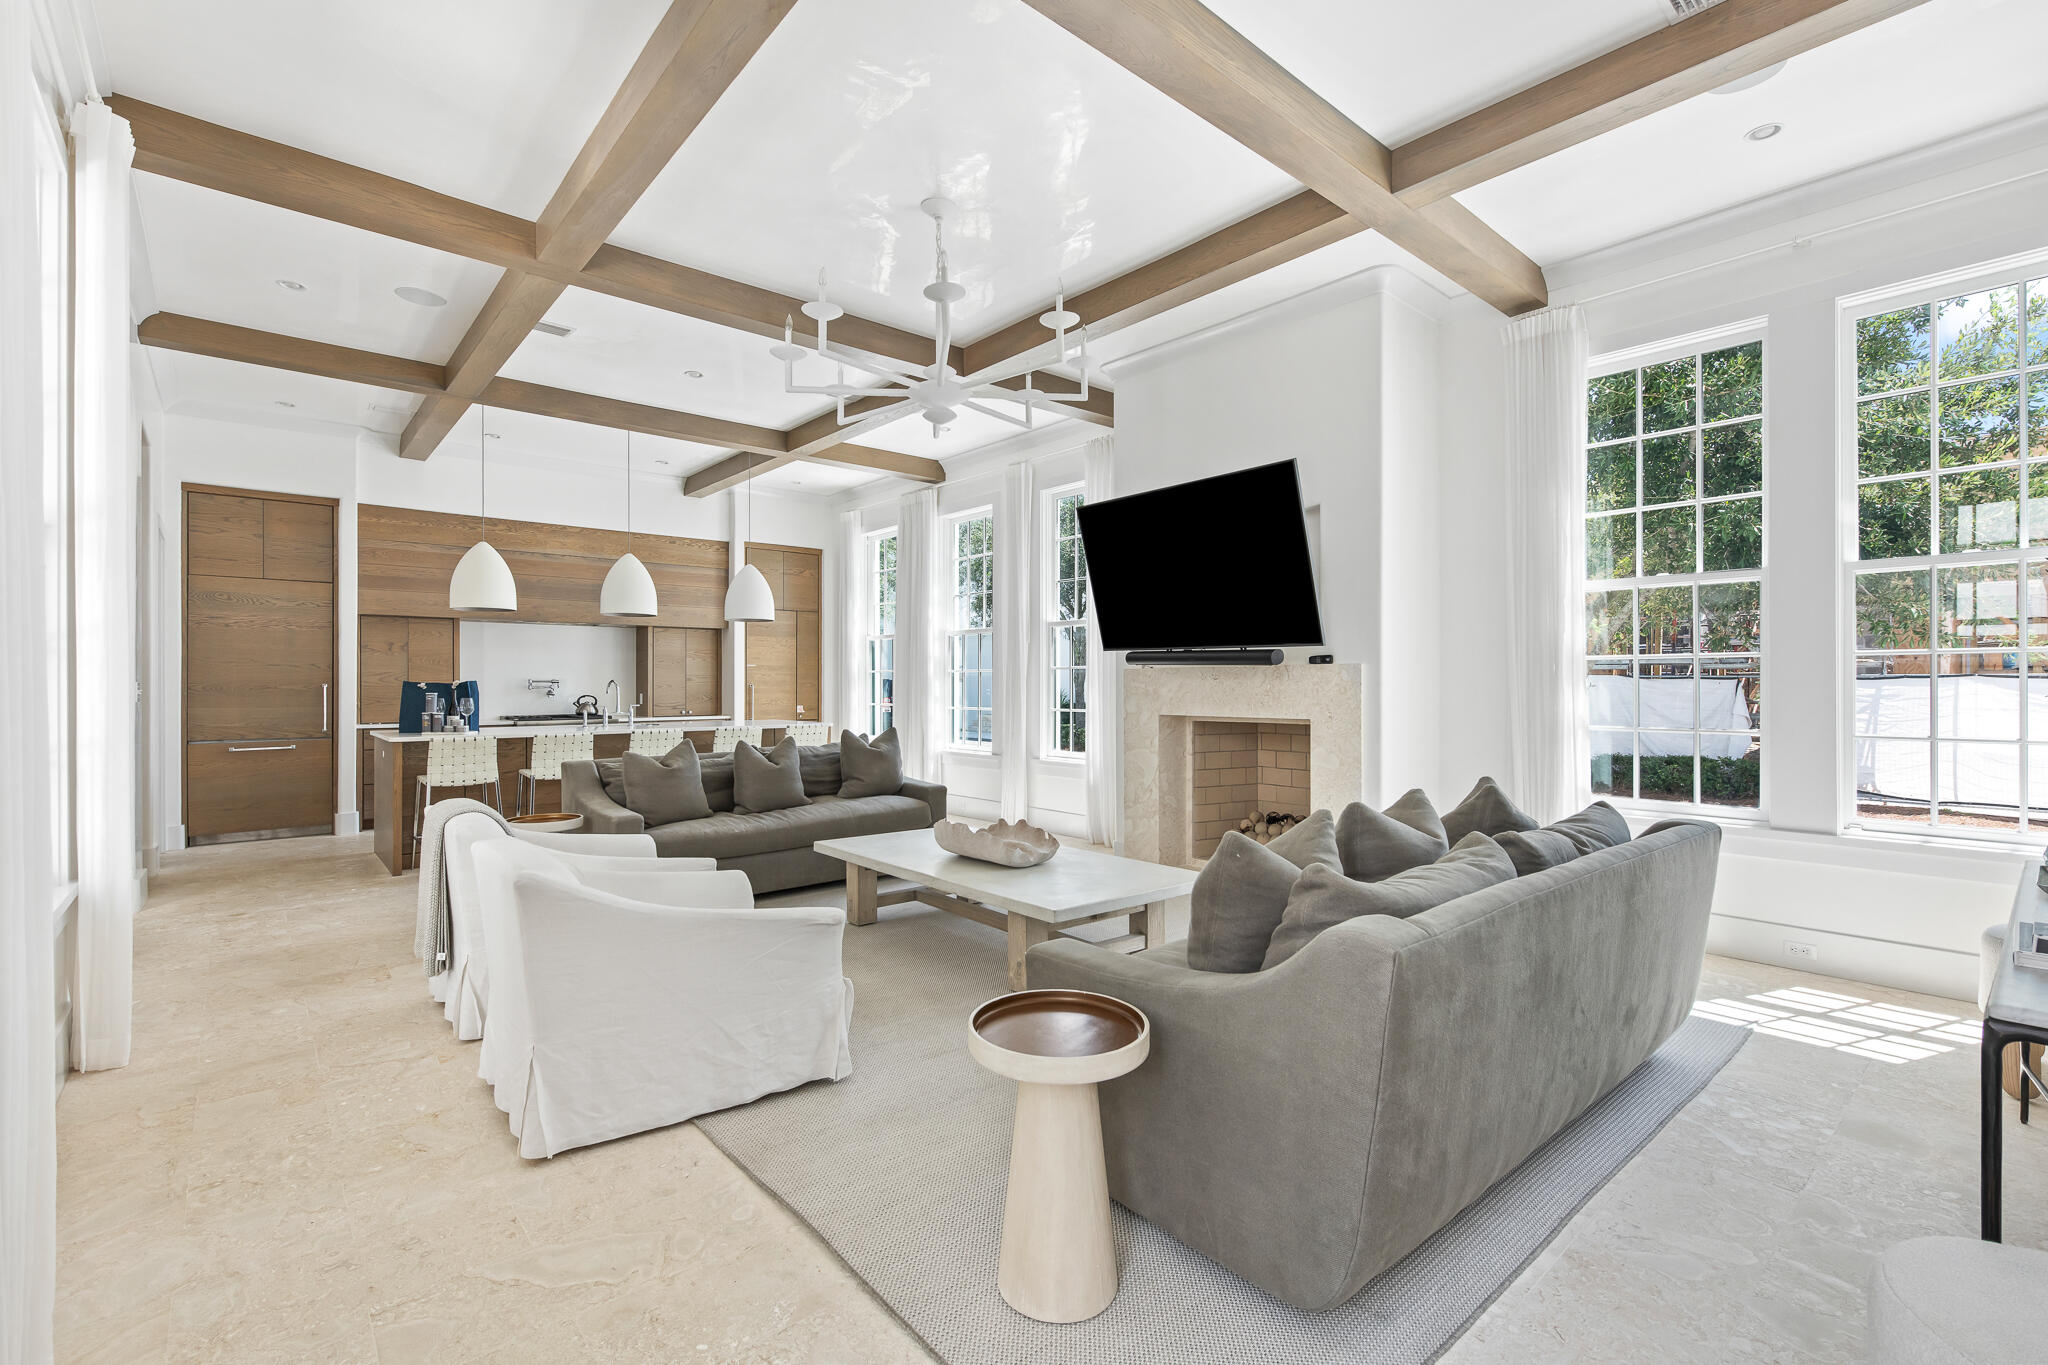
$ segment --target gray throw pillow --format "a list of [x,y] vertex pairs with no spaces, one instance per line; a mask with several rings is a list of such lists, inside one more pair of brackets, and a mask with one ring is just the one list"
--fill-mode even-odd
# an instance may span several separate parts
[[734,752],[734,792],[735,810],[750,813],[761,813],[810,804],[804,792],[798,747],[793,738],[785,738],[767,753],[744,741],[739,742]]
[[1477,832],[1493,836],[1514,831],[1530,831],[1538,828],[1538,822],[1515,806],[1492,777],[1483,777],[1456,807],[1443,815],[1442,822],[1447,837],[1454,845],[1470,833]]
[[1407,918],[1460,897],[1514,879],[1514,864],[1492,839],[1477,833],[1467,836],[1437,862],[1403,871],[1378,882],[1355,881],[1327,868],[1315,867],[1303,871],[1290,894],[1280,923],[1274,931],[1260,969],[1274,968],[1298,953],[1325,929],[1362,915],[1379,914]]
[[1625,820],[1607,801],[1597,801],[1580,812],[1535,831],[1512,831],[1501,834],[1497,841],[1514,863],[1518,874],[1523,876],[1568,862],[1586,854],[1628,842],[1631,836]]
[[799,762],[806,797],[835,796],[839,794],[843,781],[839,747],[835,745],[799,746]]
[[697,752],[692,745],[682,744],[662,758],[628,751],[622,758],[623,805],[641,815],[648,827],[708,817],[712,812],[705,797]]
[[1313,812],[1284,833],[1271,839],[1263,847],[1301,869],[1317,863],[1340,868],[1341,862],[1334,818],[1328,809]]
[[1247,973],[1258,970],[1303,868],[1238,831],[1226,833],[1192,885],[1187,960],[1192,969],[1214,972]]
[[1382,812],[1358,802],[1347,805],[1336,825],[1336,842],[1344,875],[1358,881],[1379,881],[1408,869],[1435,862],[1451,848],[1439,819],[1426,794],[1414,788]]
[[707,801],[713,813],[728,812],[734,810],[734,776],[735,766],[733,754],[729,753],[702,755],[700,769]]
[[605,795],[616,804],[625,806],[625,794],[622,758],[596,759],[595,766]]
[[840,766],[843,780],[837,795],[846,798],[892,795],[900,792],[904,779],[899,740],[896,729],[892,726],[870,741],[867,736],[841,731]]

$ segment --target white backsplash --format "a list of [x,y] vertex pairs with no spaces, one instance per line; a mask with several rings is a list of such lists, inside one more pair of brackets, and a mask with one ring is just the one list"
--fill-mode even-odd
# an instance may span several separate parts
[[[597,695],[601,711],[612,704],[605,683],[617,679],[622,706],[635,700],[635,630],[627,627],[462,620],[459,624],[461,677],[479,684],[483,714],[488,722],[501,716],[570,711],[578,694]],[[531,678],[559,678],[560,690],[552,699],[543,691],[529,691],[527,684]]]

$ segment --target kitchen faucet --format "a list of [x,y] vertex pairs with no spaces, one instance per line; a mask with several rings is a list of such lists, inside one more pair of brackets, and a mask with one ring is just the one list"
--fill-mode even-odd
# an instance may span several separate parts
[[[619,700],[620,692],[619,683],[615,679],[608,681],[606,690],[615,708]],[[617,712],[609,707],[606,712],[606,722],[609,723],[615,719]]]

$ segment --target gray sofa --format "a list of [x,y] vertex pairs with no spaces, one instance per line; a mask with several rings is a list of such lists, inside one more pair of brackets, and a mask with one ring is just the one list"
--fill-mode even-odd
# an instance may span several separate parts
[[1147,1063],[1100,1088],[1110,1194],[1179,1240],[1290,1304],[1307,1309],[1332,1308],[1407,1254],[1641,1064],[1687,1018],[1698,985],[1720,840],[1718,826],[1671,822],[1628,843],[1462,897],[1407,919],[1371,914],[1329,928],[1281,966],[1245,975],[1190,970],[1184,942],[1128,956],[1066,939],[1032,948],[1026,962],[1032,987],[1095,990],[1135,1004],[1149,1015],[1154,1038]]
[[814,852],[814,841],[929,827],[945,817],[947,793],[943,785],[906,779],[896,795],[839,798],[837,749],[804,749],[807,805],[766,812],[750,812],[733,809],[730,754],[701,756],[705,787],[714,812],[708,817],[647,827],[641,815],[619,803],[607,790],[598,765],[618,760],[568,761],[562,765],[562,807],[584,816],[583,833],[649,833],[661,857],[714,857],[720,870],[744,871],[757,894],[836,881],[845,875],[844,863]]

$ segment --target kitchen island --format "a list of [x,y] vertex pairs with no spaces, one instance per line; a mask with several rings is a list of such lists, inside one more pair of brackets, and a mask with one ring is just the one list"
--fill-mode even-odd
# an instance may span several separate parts
[[[380,860],[396,876],[414,865],[411,842],[419,779],[425,772],[426,742],[441,736],[426,733],[404,734],[388,728],[366,727],[372,750],[374,847]],[[678,729],[687,731],[694,746],[709,753],[717,729],[736,723],[729,717],[695,716],[676,718],[646,718],[629,725],[625,723],[484,725],[477,733],[498,739],[500,810],[513,815],[520,769],[530,766],[531,742],[536,735],[586,733],[592,735],[594,755],[599,758],[616,758],[626,751],[632,732],[647,729]],[[559,810],[559,782],[542,782],[536,792],[536,810]],[[744,723],[761,727],[766,746],[779,742],[793,720],[758,720]],[[483,801],[489,794],[487,787],[436,789],[436,800],[462,795]]]

